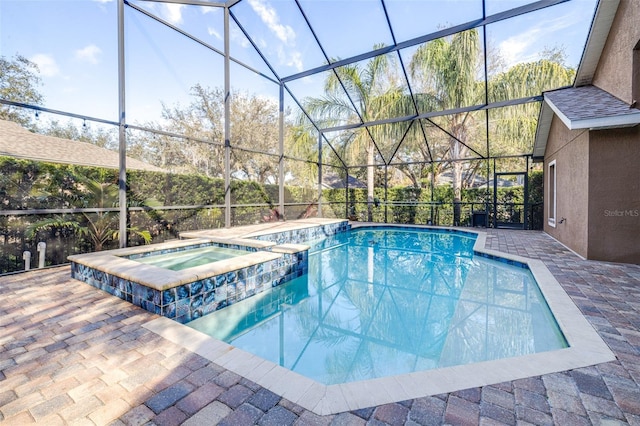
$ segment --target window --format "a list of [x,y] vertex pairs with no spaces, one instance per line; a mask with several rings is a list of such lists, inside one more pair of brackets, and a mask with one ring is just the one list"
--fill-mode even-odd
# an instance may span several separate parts
[[557,226],[556,225],[556,203],[557,199],[556,192],[556,160],[554,160],[549,163],[548,168],[548,186],[549,190],[548,203],[548,224],[553,227]]

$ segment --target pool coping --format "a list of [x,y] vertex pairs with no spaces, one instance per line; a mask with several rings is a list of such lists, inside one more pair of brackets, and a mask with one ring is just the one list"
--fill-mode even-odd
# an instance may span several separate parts
[[[325,385],[169,319],[160,317],[145,324],[145,328],[235,373],[240,375],[318,415],[326,415],[455,391],[579,368],[615,360],[614,354],[583,315],[542,261],[505,253],[485,248],[487,233],[473,229],[434,227],[415,225],[403,225],[399,227],[453,231],[477,234],[474,251],[480,254],[526,265],[530,268],[569,345],[568,348],[503,359],[442,368],[380,378],[333,385]],[[364,226],[394,226],[389,224],[351,223],[352,229]]]

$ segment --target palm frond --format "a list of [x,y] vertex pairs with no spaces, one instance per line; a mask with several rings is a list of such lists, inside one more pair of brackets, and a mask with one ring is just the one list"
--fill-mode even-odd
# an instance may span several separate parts
[[33,223],[28,226],[25,231],[25,236],[28,240],[34,238],[38,232],[49,232],[56,229],[70,229],[81,234],[86,233],[86,228],[82,227],[76,220],[66,218],[62,216],[57,215],[52,217],[43,219]]

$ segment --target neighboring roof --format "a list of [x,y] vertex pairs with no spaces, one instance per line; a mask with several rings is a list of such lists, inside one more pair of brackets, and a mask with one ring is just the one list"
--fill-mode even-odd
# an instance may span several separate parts
[[[33,133],[22,127],[17,123],[0,119],[0,155],[18,158],[47,162],[70,164],[117,169],[119,168],[119,153],[85,142],[76,141]],[[162,169],[127,156],[126,161],[127,170],[163,171]]]
[[605,44],[619,4],[619,0],[610,0],[602,1],[598,2],[583,54],[577,71],[574,86],[578,87],[592,84],[593,78]]
[[607,92],[591,84],[619,4],[619,0],[599,0],[585,48],[578,69],[573,87],[544,93],[544,100],[540,111],[534,146],[533,155],[534,160],[543,158],[545,152],[551,124],[555,113],[570,130],[579,129],[601,129],[634,126],[640,123],[640,111],[634,108]]
[[[341,189],[346,188],[345,180],[337,174],[333,173],[323,173],[322,182],[323,188],[330,189]],[[348,184],[349,188],[366,188],[365,184],[353,176],[349,175],[348,178]]]

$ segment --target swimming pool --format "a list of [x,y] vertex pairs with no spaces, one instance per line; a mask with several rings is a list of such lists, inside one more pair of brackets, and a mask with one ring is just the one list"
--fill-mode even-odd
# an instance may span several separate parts
[[312,244],[309,254],[309,273],[288,283],[190,322],[188,326],[326,385],[331,385],[525,355],[566,348],[567,342],[527,266],[521,263],[500,261],[474,254],[475,234],[445,231],[375,227],[362,228],[330,237]]
[[[493,235],[473,229],[459,229],[431,228],[418,225],[403,225],[401,228],[430,229],[476,236],[473,254],[515,265],[527,265],[553,314],[568,344],[567,348],[481,362],[457,365],[365,380],[326,385],[268,360],[165,317],[158,317],[144,324],[145,328],[191,352],[199,355],[221,367],[242,377],[318,415],[326,415],[456,391],[579,368],[615,360],[614,355],[542,261],[485,248],[485,241]],[[276,230],[287,237],[286,242],[298,243],[313,241],[321,235],[328,236],[344,232],[349,228],[372,227],[376,224],[347,223],[331,219],[314,218],[303,220],[228,229],[200,231],[189,237],[198,238],[247,238],[265,234],[271,235]],[[322,232],[301,232],[308,226],[324,227]],[[290,299],[292,305],[296,305],[296,299]],[[323,248],[317,245],[314,250]]]

